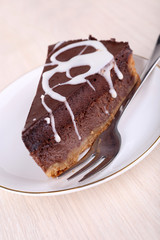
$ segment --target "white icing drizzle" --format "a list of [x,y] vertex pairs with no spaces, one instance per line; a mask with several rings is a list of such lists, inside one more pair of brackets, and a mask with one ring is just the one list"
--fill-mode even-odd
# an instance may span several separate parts
[[119,69],[115,61],[114,62],[114,70],[118,78],[121,80],[123,79],[123,75]]
[[54,117],[52,111],[46,104],[44,100],[44,95],[41,95],[41,98],[42,104],[46,110],[50,115],[52,129],[54,134],[55,140],[56,142],[60,142],[61,140],[61,139],[56,130],[55,126],[55,122]]
[[105,113],[108,114],[109,114],[108,110],[106,110]]
[[50,120],[51,121],[49,117],[47,117],[43,119],[48,123],[46,124],[50,124]]
[[85,46],[81,51],[79,54],[80,55],[86,50],[88,46]]
[[67,101],[65,101],[65,105],[70,114],[72,120],[75,130],[75,131],[77,135],[79,140],[81,140],[81,136],[79,134],[76,124],[74,115]]
[[[81,137],[78,131],[73,112],[68,103],[66,98],[53,90],[55,87],[63,85],[75,85],[84,83],[88,83],[91,88],[95,91],[95,89],[88,79],[85,78],[96,73],[99,73],[104,76],[109,85],[110,90],[109,91],[114,99],[117,95],[117,94],[113,86],[112,80],[110,74],[112,67],[120,80],[124,77],[117,66],[113,56],[106,48],[101,42],[94,40],[86,40],[88,41],[83,41],[70,44],[60,49],[51,55],[50,59],[52,63],[46,64],[46,66],[51,65],[56,65],[56,67],[43,73],[42,76],[42,87],[45,93],[41,98],[42,104],[50,116],[53,133],[54,133],[55,141],[60,142],[61,139],[56,130],[54,117],[51,109],[47,105],[44,100],[45,95],[49,95],[53,99],[64,103],[70,115],[77,135],[79,140],[81,140]],[[81,52],[77,55],[68,60],[69,61],[62,62],[56,59],[59,54],[75,47],[79,47],[84,46]],[[60,83],[55,86],[51,88],[49,85],[49,79],[57,72],[65,72],[69,80],[64,83]],[[76,67],[82,66],[86,66],[90,66],[90,69],[86,72],[78,75],[72,78],[70,74],[70,69]],[[95,47],[96,51],[82,55],[88,46]],[[64,42],[59,42],[54,46],[54,50],[60,46]]]
[[33,118],[33,121],[36,121],[36,118]]
[[104,67],[101,69],[99,73],[103,76],[104,76],[104,77],[108,83],[110,89],[109,91],[112,97],[115,98],[117,97],[117,94],[113,86],[113,84],[110,73],[111,69],[115,69],[114,70],[118,78],[121,80],[123,79],[123,76],[118,67],[114,59]]
[[106,106],[104,106],[104,111],[108,116],[109,114],[109,112],[106,108]]
[[64,43],[64,41],[61,41],[57,42],[53,48],[53,50],[57,49],[58,47]]

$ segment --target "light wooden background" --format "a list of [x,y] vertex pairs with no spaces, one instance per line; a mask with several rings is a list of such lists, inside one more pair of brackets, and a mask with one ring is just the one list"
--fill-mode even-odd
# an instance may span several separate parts
[[[17,195],[0,189],[0,239],[4,240],[13,239],[19,240],[44,239],[78,239],[82,240],[89,239],[95,239],[99,240],[106,239],[112,240],[122,239],[137,240],[145,239],[156,240],[160,239],[160,145],[158,145],[154,151],[139,164],[129,171],[113,180],[109,182],[88,190],[61,196],[36,197]],[[148,58],[157,37],[160,31],[160,0],[136,0],[132,1],[126,0],[113,1],[105,0],[42,0],[0,0],[0,90],[4,89],[9,84],[25,73],[44,63],[45,58],[48,45],[57,41],[77,38],[86,37],[90,34],[100,39],[105,39],[114,37],[118,40],[122,40],[129,41],[134,53]]]

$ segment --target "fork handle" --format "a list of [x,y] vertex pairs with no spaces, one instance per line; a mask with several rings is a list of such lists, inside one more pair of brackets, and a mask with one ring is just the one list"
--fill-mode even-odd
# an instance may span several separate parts
[[151,72],[154,68],[155,66],[158,62],[160,58],[160,34],[159,36],[156,43],[151,56],[147,63],[147,64],[144,70],[141,75],[141,86],[143,81],[144,82],[147,78]]
[[159,36],[156,43],[151,56],[147,63],[145,68],[144,69],[144,70],[141,75],[141,83],[137,90],[133,89],[133,91],[130,96],[125,103],[124,102],[121,109],[120,107],[120,112],[119,110],[117,114],[119,119],[120,119],[121,116],[129,104],[133,99],[145,81],[156,65],[160,58],[160,34]]

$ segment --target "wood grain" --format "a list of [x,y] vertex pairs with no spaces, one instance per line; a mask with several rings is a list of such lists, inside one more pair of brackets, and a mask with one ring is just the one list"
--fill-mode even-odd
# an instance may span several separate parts
[[[23,196],[0,190],[0,239],[22,240],[39,239],[84,239],[111,239],[115,240],[120,239],[129,239],[133,240],[142,239],[148,240],[152,239],[157,240],[160,238],[160,179],[159,175],[160,171],[160,145],[158,145],[153,152],[135,167],[124,174],[108,182],[91,189],[66,195],[47,197],[39,197]],[[61,0],[57,1],[33,0],[24,1],[18,0],[13,1],[9,0],[0,0],[0,63],[1,69],[0,90],[4,89],[9,84],[14,81],[20,76],[38,66],[43,64],[45,57],[48,45],[61,40],[87,37],[90,33],[100,39],[105,39],[114,37],[118,40],[122,40],[129,41],[134,53],[148,58],[149,57],[160,29],[160,0],[135,0],[133,1],[121,0],[108,1],[104,0],[71,0],[65,1]]]

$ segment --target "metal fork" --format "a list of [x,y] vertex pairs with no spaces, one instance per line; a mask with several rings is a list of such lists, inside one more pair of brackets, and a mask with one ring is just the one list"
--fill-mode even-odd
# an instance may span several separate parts
[[141,75],[141,84],[139,88],[137,90],[133,89],[128,98],[122,105],[118,111],[114,119],[109,127],[103,132],[99,135],[85,156],[69,169],[62,173],[62,174],[58,176],[61,177],[65,175],[78,166],[85,162],[89,162],[87,164],[68,178],[68,180],[69,180],[81,174],[88,169],[92,168],[95,164],[99,163],[99,164],[80,179],[79,182],[81,182],[92,176],[100,171],[110,164],[118,153],[120,149],[121,143],[121,136],[118,130],[117,126],[120,119],[124,111],[137,92],[138,92],[142,85],[156,65],[160,58],[160,34],[159,36],[151,56],[150,60],[148,60],[147,64],[142,74]]

